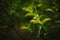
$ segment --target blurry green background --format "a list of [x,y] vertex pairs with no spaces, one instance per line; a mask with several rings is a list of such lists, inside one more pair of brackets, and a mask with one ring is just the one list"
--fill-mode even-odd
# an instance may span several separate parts
[[59,4],[60,1],[58,0],[0,0],[0,40],[60,40],[60,2]]

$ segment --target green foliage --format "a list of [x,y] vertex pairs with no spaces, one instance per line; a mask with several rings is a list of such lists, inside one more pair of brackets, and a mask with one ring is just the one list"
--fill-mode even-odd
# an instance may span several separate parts
[[[24,34],[21,35],[24,35],[25,38],[25,36],[29,39],[34,36],[36,37],[40,37],[42,35],[46,36],[47,33],[48,35],[49,29],[49,28],[53,28],[58,27],[59,29],[60,23],[60,15],[59,10],[60,10],[58,6],[58,2],[57,4],[55,0],[54,1],[52,0],[8,0],[10,1],[6,0],[6,3],[4,3],[4,0],[2,0],[0,4],[1,4],[1,8],[0,9],[1,9],[0,16],[0,29],[4,30],[8,30],[8,32],[13,28],[23,31]],[[20,32],[19,30],[18,32]],[[12,25],[13,25],[13,26],[12,27]],[[24,32],[24,30],[25,30],[25,31]],[[20,35],[20,34],[19,33],[19,35]]]

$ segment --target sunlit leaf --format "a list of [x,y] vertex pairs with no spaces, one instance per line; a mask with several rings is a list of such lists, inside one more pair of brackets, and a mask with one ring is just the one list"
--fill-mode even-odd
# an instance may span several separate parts
[[46,11],[49,11],[54,12],[54,10],[50,8],[47,8]]
[[44,4],[39,4],[36,6],[40,7]]
[[30,22],[42,24],[42,22],[40,20],[39,16],[37,14]]
[[29,28],[27,27],[21,27],[20,30],[24,31],[22,30],[27,30],[31,32],[33,31]]
[[24,16],[32,16],[30,15],[34,16],[34,14],[32,13],[28,13]]
[[47,18],[43,20],[42,23],[44,23],[50,20],[51,20],[51,18]]
[[23,26],[19,29],[21,29],[24,30],[25,28],[25,30],[28,29],[30,28]]
[[31,13],[33,12],[32,6],[28,6],[30,7],[26,7],[22,8],[22,9]]

